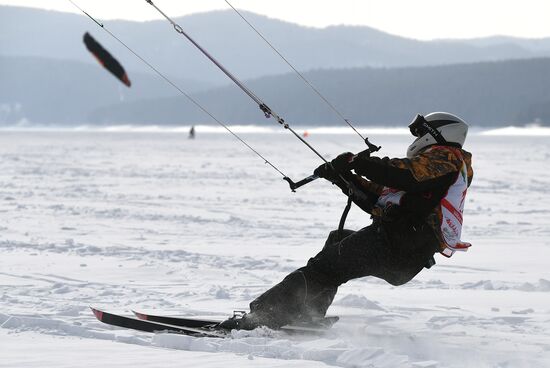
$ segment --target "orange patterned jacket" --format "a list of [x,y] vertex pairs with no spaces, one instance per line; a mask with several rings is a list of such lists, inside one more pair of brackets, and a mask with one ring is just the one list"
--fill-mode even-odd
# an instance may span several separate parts
[[455,181],[460,172],[463,161],[467,166],[468,186],[472,183],[473,171],[471,164],[472,154],[462,149],[448,146],[435,145],[427,148],[411,159],[405,158],[392,158],[364,157],[356,156],[353,161],[352,166],[356,173],[358,181],[363,189],[380,196],[385,187],[406,192],[400,199],[398,209],[392,207],[391,211],[385,206],[376,205],[371,212],[373,216],[383,219],[390,216],[392,221],[397,217],[426,222],[433,228],[442,250],[446,247],[441,232],[441,226],[442,216],[440,202],[446,195],[449,188]]

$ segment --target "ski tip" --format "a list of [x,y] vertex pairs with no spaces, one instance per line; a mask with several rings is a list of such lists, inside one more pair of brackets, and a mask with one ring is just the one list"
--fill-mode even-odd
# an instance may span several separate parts
[[148,318],[149,317],[145,314],[140,313],[136,311],[132,310],[132,311],[137,318],[141,320],[147,320]]
[[103,311],[101,311],[92,307],[90,307],[90,308],[94,314],[96,318],[100,321],[102,321],[103,317]]

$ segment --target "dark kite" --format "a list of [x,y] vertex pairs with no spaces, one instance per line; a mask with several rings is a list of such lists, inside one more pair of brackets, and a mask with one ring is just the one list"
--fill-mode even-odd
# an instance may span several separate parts
[[104,48],[87,32],[86,32],[83,39],[85,44],[87,48],[96,58],[102,66],[103,66],[123,83],[130,88],[131,83],[124,69],[120,63]]

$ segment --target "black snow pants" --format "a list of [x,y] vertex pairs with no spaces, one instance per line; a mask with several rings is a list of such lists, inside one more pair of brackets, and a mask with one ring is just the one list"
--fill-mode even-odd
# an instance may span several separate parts
[[336,230],[331,232],[322,250],[303,267],[291,273],[280,282],[250,303],[251,312],[259,316],[267,326],[276,327],[299,321],[306,321],[324,316],[340,285],[352,279],[368,276],[380,278],[395,286],[407,283],[433,260],[434,253],[438,251],[438,243],[432,228],[425,224],[413,223],[403,220],[397,220],[389,222],[376,221],[371,225],[358,231],[344,230],[341,241]]

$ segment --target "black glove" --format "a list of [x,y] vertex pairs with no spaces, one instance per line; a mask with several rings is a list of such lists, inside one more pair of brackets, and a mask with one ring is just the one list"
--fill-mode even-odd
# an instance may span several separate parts
[[352,169],[350,161],[355,155],[351,153],[347,152],[339,155],[329,163],[325,163],[316,168],[314,172],[315,175],[328,180],[334,182],[338,179],[340,174],[343,174],[348,172]]
[[326,179],[334,183],[336,181],[337,181],[339,176],[332,166],[331,163],[324,163],[318,167],[314,170],[314,175],[318,176],[318,177]]
[[343,157],[353,157],[353,154],[342,154],[336,158],[330,163],[325,163],[316,168],[314,172],[316,176],[324,178],[330,181],[341,189],[344,194],[351,197],[354,203],[367,213],[371,213],[373,207],[378,199],[378,195],[369,192],[363,189],[356,176],[349,171],[351,168],[350,166],[346,171],[338,172],[334,169],[333,164],[334,160],[342,160],[345,166],[346,162]]
[[351,162],[355,155],[350,152],[346,152],[339,155],[334,159],[331,162],[332,166],[336,172],[341,173],[349,171],[352,169],[352,164]]

